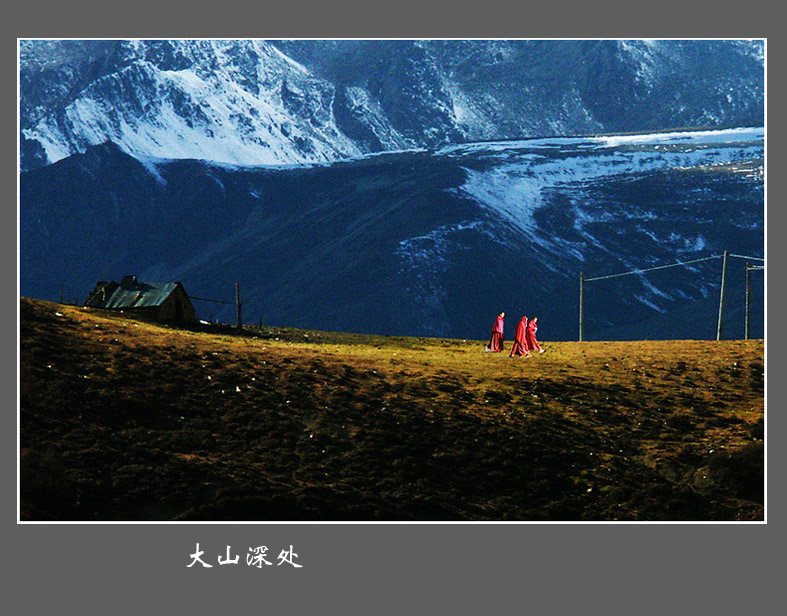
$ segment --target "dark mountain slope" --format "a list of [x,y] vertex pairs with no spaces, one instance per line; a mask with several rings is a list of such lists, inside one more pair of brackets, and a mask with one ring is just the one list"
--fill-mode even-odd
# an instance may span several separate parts
[[[235,282],[240,282],[247,322],[371,333],[483,338],[499,310],[508,311],[510,331],[521,314],[540,316],[543,338],[577,339],[579,273],[593,277],[729,252],[757,257],[763,254],[763,192],[757,144],[699,145],[693,140],[668,152],[642,145],[604,147],[565,141],[547,145],[527,142],[431,152],[389,154],[327,166],[285,169],[219,167],[191,160],[144,165],[108,144],[21,177],[21,292],[26,296],[57,299],[63,284],[67,300],[76,295],[81,302],[97,281],[133,273],[151,281],[180,280],[193,296],[233,301]],[[721,259],[713,259],[685,267],[587,284],[586,295],[587,335],[615,337],[704,338],[714,337]],[[727,304],[740,310],[743,294],[742,261],[730,259]],[[234,306],[198,302],[200,316],[234,321]],[[652,318],[678,310],[689,314],[657,332],[648,324]],[[762,286],[755,287],[753,335],[762,336]],[[742,321],[738,316],[725,330],[729,336],[742,336]]]

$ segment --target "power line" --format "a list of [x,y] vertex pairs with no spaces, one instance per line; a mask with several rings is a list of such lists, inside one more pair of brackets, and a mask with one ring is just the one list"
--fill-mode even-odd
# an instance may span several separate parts
[[766,261],[765,260],[764,258],[746,256],[734,254],[730,254],[727,256],[740,258],[750,260]]
[[205,301],[224,304],[233,305],[235,305],[235,302],[231,302],[227,301],[213,299],[197,297],[193,296],[189,296],[190,299],[194,300]]
[[584,281],[586,282],[614,278],[633,274],[637,274],[651,271],[664,269],[674,267],[687,265],[722,257],[724,255],[713,255],[713,256],[671,264],[649,268],[633,270],[616,274],[592,278],[585,278]]
[[[584,273],[580,271],[579,292],[579,340],[584,341],[584,286],[585,282],[595,281],[615,278],[634,274],[638,274],[707,261],[723,257],[723,263],[722,267],[716,340],[721,340],[722,318],[723,314],[727,261],[727,257],[733,257],[746,259],[746,324],[745,335],[748,340],[749,320],[749,271],[765,270],[764,258],[746,256],[728,253],[725,249],[723,254],[716,255],[685,261],[647,268],[637,269],[619,273],[591,278],[585,278]],[[762,261],[763,265],[751,265],[748,260]]]

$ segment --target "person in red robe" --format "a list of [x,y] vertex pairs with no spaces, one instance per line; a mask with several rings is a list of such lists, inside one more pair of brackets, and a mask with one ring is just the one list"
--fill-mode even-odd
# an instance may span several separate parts
[[485,352],[501,352],[503,349],[503,342],[504,338],[503,333],[503,329],[505,313],[501,312],[498,316],[494,324],[491,337],[489,344],[485,348]]
[[513,348],[509,357],[522,356],[530,357],[531,356],[529,352],[526,340],[527,317],[523,316],[519,323],[517,324],[515,332]]
[[537,317],[533,317],[527,326],[525,339],[528,350],[534,350],[542,354],[544,351],[539,345],[536,338],[537,324]]

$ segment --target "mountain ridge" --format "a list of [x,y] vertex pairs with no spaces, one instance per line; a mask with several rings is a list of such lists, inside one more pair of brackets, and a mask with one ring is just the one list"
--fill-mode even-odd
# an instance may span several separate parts
[[763,124],[764,80],[762,41],[244,41],[27,41],[20,42],[20,87],[21,170],[30,170],[110,139],[134,157],[206,159],[226,163],[279,165],[336,161],[367,153],[501,139],[683,127],[759,125]]

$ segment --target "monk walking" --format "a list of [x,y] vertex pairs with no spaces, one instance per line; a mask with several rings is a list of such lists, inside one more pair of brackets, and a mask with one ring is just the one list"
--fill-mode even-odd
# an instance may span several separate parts
[[509,357],[520,356],[531,357],[526,341],[527,317],[523,316],[519,323],[517,324],[515,332],[513,348]]
[[537,317],[533,317],[527,326],[526,334],[525,338],[527,347],[530,350],[534,350],[543,353],[544,351],[539,345],[536,338],[537,324]]
[[485,352],[501,352],[503,349],[503,342],[504,338],[503,333],[503,329],[505,313],[501,312],[496,319],[492,331],[490,342],[485,348]]

